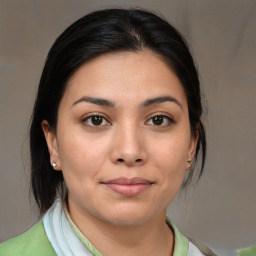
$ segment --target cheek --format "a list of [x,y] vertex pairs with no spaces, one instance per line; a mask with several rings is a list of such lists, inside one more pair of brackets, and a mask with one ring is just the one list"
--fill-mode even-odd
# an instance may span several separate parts
[[170,136],[164,140],[159,140],[157,145],[159,146],[153,150],[155,152],[151,152],[152,158],[157,169],[160,170],[161,176],[160,182],[163,184],[163,189],[170,195],[175,194],[179,189],[183,181],[186,170],[186,165],[189,143],[189,137],[183,134],[183,136]]
[[172,169],[181,169],[185,168],[185,165],[188,154],[189,142],[189,137],[183,134],[182,136],[170,136],[161,140],[157,142],[157,148],[154,148],[154,152],[151,154],[155,156],[156,161],[160,164]]
[[63,173],[66,183],[81,183],[87,182],[88,180],[93,178],[97,175],[100,170],[100,168],[103,164],[106,157],[107,148],[106,147],[106,143],[103,141],[100,143],[87,137],[77,134],[73,136],[69,134],[69,136],[61,136],[62,139],[59,145],[59,155]]

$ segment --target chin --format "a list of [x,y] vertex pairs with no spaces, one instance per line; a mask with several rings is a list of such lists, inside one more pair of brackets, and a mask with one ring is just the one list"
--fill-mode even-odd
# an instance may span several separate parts
[[146,210],[139,209],[135,209],[132,207],[128,209],[116,209],[112,212],[109,212],[108,216],[104,215],[105,220],[114,225],[121,226],[135,226],[142,225],[151,219],[153,219],[156,214],[150,213],[150,211]]

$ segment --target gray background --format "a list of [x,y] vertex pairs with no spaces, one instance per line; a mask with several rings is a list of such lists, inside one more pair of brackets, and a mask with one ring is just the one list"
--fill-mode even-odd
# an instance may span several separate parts
[[205,170],[205,174],[200,182],[186,192],[182,192],[171,205],[168,214],[185,234],[202,240],[221,251],[247,246],[256,242],[256,172],[255,168],[256,144],[256,84],[256,1],[242,0],[225,1],[221,0],[209,1],[197,0],[152,0],[122,1],[78,0],[74,1],[62,0],[27,1],[23,0],[0,0],[0,117],[0,168],[1,172],[0,189],[0,203],[1,207],[0,218],[0,242],[24,231],[37,220],[37,211],[29,199],[29,155],[27,134],[29,120],[38,83],[47,52],[58,35],[72,22],[91,11],[106,7],[140,7],[152,10],[163,16],[179,29],[189,41],[199,69],[204,92],[207,96],[208,106],[208,117],[206,123],[208,131],[208,157]]

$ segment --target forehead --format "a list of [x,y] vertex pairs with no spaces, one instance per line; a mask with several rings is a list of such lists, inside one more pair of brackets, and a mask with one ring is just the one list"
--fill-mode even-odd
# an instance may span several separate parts
[[184,90],[180,81],[176,75],[163,59],[163,58],[149,50],[144,50],[137,52],[125,52],[106,54],[95,58],[82,65],[73,75],[68,82],[62,101],[72,103],[84,95],[95,97],[107,98],[113,101],[122,103],[127,100],[133,102],[146,100],[144,99],[165,95],[176,97],[181,103],[186,104],[186,99]]

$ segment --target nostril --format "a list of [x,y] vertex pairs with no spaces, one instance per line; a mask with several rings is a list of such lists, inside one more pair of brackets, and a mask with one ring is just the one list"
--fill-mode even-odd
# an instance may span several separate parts
[[[125,160],[121,158],[117,159],[117,161],[121,163],[121,162],[125,162]],[[142,159],[136,159],[135,162],[138,163],[142,162]]]

